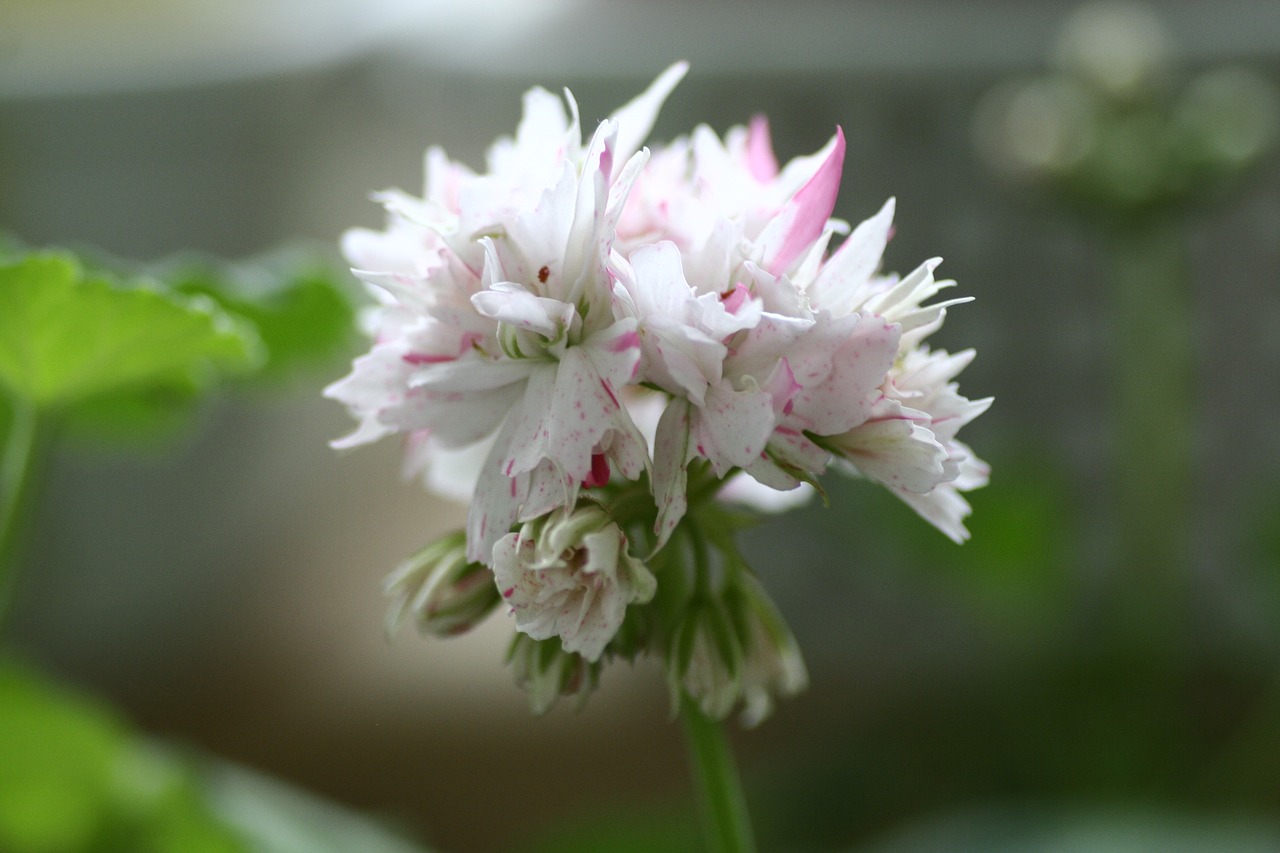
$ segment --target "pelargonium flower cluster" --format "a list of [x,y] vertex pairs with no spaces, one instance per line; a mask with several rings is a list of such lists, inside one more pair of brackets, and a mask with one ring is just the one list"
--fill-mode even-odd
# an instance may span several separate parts
[[465,531],[408,563],[388,581],[400,616],[412,612],[427,631],[455,634],[505,600],[518,632],[511,659],[538,707],[593,685],[604,658],[651,652],[664,658],[674,696],[683,690],[718,718],[742,703],[753,720],[768,712],[770,697],[803,687],[804,669],[791,634],[732,545],[730,499],[766,508],[797,503],[833,468],[882,483],[949,537],[961,542],[969,508],[961,493],[986,483],[987,468],[956,435],[990,403],[962,398],[954,381],[974,353],[947,354],[923,344],[956,300],[929,302],[943,287],[931,259],[903,278],[878,273],[892,225],[893,200],[855,229],[832,217],[846,149],[840,130],[819,152],[778,167],[763,118],[719,136],[705,126],[663,147],[641,148],[660,107],[687,70],[678,63],[583,139],[577,105],[537,87],[526,94],[516,135],[495,142],[480,173],[430,148],[422,198],[391,190],[377,196],[389,213],[384,231],[355,229],[344,237],[343,250],[377,301],[364,318],[375,343],[326,394],[348,406],[360,427],[334,445],[348,448],[398,432],[406,438],[407,470],[437,491],[470,502]]

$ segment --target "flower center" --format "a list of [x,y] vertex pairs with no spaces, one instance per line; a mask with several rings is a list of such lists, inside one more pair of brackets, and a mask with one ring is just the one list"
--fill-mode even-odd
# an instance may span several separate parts
[[510,359],[522,359],[559,360],[566,349],[581,337],[582,321],[575,309],[569,317],[567,322],[560,320],[555,321],[555,330],[551,335],[503,321],[498,324],[497,339],[503,353]]

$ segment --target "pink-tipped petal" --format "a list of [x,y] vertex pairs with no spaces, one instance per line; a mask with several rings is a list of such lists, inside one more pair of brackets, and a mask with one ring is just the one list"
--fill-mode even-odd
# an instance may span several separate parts
[[763,230],[759,239],[764,248],[762,268],[775,275],[783,274],[799,256],[821,236],[833,211],[840,184],[846,145],[842,130],[838,127],[830,153],[812,176]]
[[752,177],[763,184],[772,180],[778,175],[778,164],[772,146],[769,126],[767,118],[761,114],[751,119],[747,141],[747,164]]

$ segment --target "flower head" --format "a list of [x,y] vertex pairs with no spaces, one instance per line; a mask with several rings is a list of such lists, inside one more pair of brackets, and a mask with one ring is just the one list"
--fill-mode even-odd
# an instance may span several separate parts
[[469,502],[466,530],[423,552],[390,579],[397,620],[410,612],[433,634],[463,630],[504,598],[515,620],[512,666],[541,709],[566,692],[586,695],[605,658],[654,650],[666,658],[669,681],[716,717],[742,706],[749,722],[764,716],[774,698],[798,691],[807,678],[792,636],[730,541],[735,524],[719,499],[776,507],[794,505],[815,491],[830,468],[882,483],[952,539],[964,539],[965,491],[985,484],[988,469],[956,435],[991,402],[964,398],[954,380],[974,354],[930,350],[924,342],[962,298],[934,301],[952,282],[935,280],[936,258],[901,278],[879,271],[892,231],[894,201],[854,228],[832,216],[845,164],[845,139],[839,128],[816,153],[779,164],[763,117],[719,136],[705,125],[663,146],[641,147],[663,102],[686,72],[680,63],[585,135],[575,100],[535,88],[525,95],[516,133],[493,143],[480,173],[431,148],[421,197],[393,190],[375,196],[388,210],[385,230],[354,229],[342,248],[375,298],[363,321],[375,342],[326,393],[347,406],[359,424],[338,446],[354,446],[399,433],[407,445],[406,470],[437,491]]

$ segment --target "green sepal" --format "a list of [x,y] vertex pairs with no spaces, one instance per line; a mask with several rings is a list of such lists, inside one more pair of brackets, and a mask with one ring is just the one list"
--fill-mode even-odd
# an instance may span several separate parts
[[684,611],[683,618],[678,620],[673,633],[670,658],[673,680],[677,682],[687,673],[691,664],[696,638],[697,608],[689,608]]
[[703,613],[705,624],[717,652],[731,679],[738,679],[743,663],[743,646],[734,627],[734,621],[727,612],[727,607],[723,601],[704,607]]

